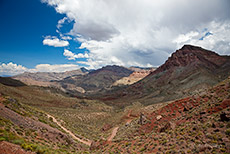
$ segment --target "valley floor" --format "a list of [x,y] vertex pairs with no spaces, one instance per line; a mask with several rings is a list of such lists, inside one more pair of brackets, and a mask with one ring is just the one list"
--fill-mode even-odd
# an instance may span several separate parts
[[83,100],[74,98],[70,98],[37,88],[23,87],[9,87],[0,85],[1,94],[0,99],[0,152],[6,150],[10,147],[19,153],[98,153],[230,153],[230,79],[227,79],[216,86],[202,93],[185,98],[159,104],[155,104],[148,106],[144,106],[137,102],[122,109],[107,105],[102,102],[91,100]]

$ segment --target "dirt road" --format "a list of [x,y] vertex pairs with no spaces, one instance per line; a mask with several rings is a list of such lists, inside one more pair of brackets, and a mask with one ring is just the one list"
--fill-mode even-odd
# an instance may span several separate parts
[[[112,140],[116,135],[119,128],[119,126],[115,127],[114,127],[111,134],[108,138],[107,141],[109,142],[113,141]],[[131,116],[131,114],[132,110],[129,110],[127,117],[126,124],[130,124],[133,119]]]
[[118,132],[119,127],[115,127],[112,131],[111,135],[108,137],[107,141],[112,141],[112,139],[116,136],[117,130]]
[[[70,131],[61,125],[61,123],[56,120],[56,118],[48,114],[47,115],[49,119],[51,117],[53,119],[53,123],[54,122],[59,126],[72,137],[80,142],[89,146],[91,145],[92,141],[88,139],[84,139],[84,140],[76,136]],[[119,126],[115,127],[114,127],[110,136],[108,137],[107,141],[111,142],[112,140],[116,135],[119,128]],[[132,111],[130,110],[127,116],[128,118],[126,121],[126,123],[130,124],[132,120],[131,116],[130,115]]]
[[85,140],[82,139],[76,136],[70,131],[61,125],[61,123],[56,120],[56,118],[48,114],[47,115],[49,119],[51,117],[53,119],[53,123],[54,122],[59,126],[72,137],[80,142],[89,146],[91,145],[92,141],[87,139]]

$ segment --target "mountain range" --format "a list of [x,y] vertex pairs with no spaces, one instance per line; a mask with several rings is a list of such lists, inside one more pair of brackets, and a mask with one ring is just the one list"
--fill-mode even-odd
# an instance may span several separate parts
[[199,91],[214,85],[227,78],[230,74],[230,56],[222,56],[212,51],[207,50],[200,47],[189,45],[184,45],[183,47],[172,54],[165,63],[152,72],[147,76],[138,82],[131,85],[125,88],[108,92],[104,97],[110,101],[114,100],[121,103],[123,98],[127,102],[131,102],[134,100],[138,100],[145,104],[150,104],[159,102],[163,102],[180,98],[199,92]]
[[77,70],[59,73],[51,72],[24,73],[13,77],[0,77],[0,153],[10,154],[15,153],[23,154],[48,153],[150,153],[164,152],[169,153],[230,153],[230,123],[230,56],[223,56],[200,47],[185,44],[181,49],[176,50],[165,63],[157,68],[146,68],[132,67],[128,68],[121,66],[109,65],[96,70],[88,70],[84,68]]
[[84,68],[77,70],[60,73],[50,72],[25,73],[12,77],[29,85],[48,86],[58,88],[65,92],[74,96],[92,99],[99,99],[104,101],[109,100],[109,103],[114,102],[114,104],[118,104],[124,100],[126,101],[122,105],[128,104],[134,100],[139,101],[144,104],[149,104],[163,102],[172,100],[191,95],[216,84],[226,78],[230,75],[230,56],[222,56],[212,51],[207,50],[200,47],[189,45],[184,45],[182,48],[174,52],[163,65],[159,66],[157,69],[153,68],[148,68],[132,67],[128,68],[114,65],[109,65],[96,70],[88,70]]

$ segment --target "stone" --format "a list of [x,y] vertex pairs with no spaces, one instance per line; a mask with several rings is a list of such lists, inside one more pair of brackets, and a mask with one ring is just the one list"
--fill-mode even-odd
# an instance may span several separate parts
[[158,120],[159,120],[163,117],[160,115],[159,115],[155,118]]
[[138,124],[142,125],[146,122],[146,118],[144,114],[142,113],[141,112],[140,117],[138,123]]
[[183,110],[184,112],[189,111],[189,108],[185,107],[184,108]]
[[172,122],[170,122],[166,123],[163,127],[161,127],[159,131],[162,132],[164,132],[169,129],[175,129],[176,125],[176,124]]

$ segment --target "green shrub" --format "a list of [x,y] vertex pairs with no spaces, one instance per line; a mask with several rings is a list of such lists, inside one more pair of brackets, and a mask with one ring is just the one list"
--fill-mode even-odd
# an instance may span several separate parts
[[0,137],[0,141],[5,141],[7,140],[3,137]]
[[142,152],[146,150],[146,147],[142,147],[140,150],[140,152]]
[[226,135],[230,135],[230,129],[227,129],[225,132]]
[[16,139],[11,142],[15,144],[21,145],[25,142],[24,141],[23,139]]

